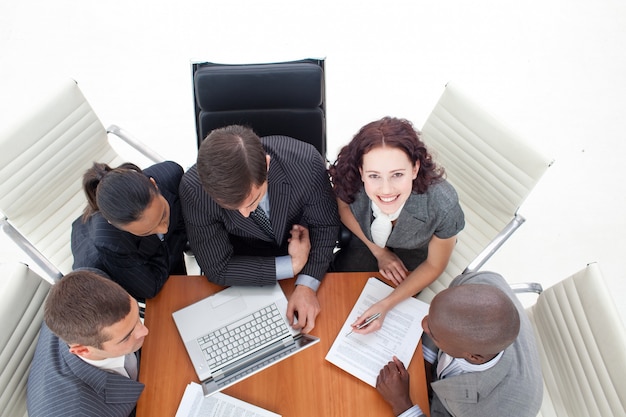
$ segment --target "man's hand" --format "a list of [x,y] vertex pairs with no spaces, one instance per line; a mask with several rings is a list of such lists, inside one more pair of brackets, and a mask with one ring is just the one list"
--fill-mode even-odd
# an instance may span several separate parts
[[376,382],[376,388],[385,400],[392,408],[394,415],[398,416],[413,406],[409,392],[409,375],[403,364],[398,358],[394,356],[392,361],[385,365],[380,372]]
[[391,281],[396,285],[399,285],[407,276],[409,271],[408,270],[400,258],[395,253],[384,247],[382,250],[377,250],[374,254],[378,262],[379,271],[383,277]]
[[[308,333],[315,327],[315,320],[321,309],[315,292],[309,287],[302,285],[297,285],[294,291],[288,301],[287,312],[287,319],[294,329],[299,330],[303,333]],[[297,322],[293,324],[295,316],[297,318]]]
[[288,240],[288,252],[291,257],[294,276],[298,275],[308,261],[309,254],[311,247],[308,229],[300,225],[294,225],[290,231],[291,236]]

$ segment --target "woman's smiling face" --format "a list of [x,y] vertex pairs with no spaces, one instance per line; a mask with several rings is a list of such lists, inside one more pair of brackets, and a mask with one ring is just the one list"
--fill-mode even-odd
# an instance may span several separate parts
[[395,212],[406,202],[412,191],[413,181],[417,176],[419,168],[419,161],[414,165],[403,150],[393,147],[384,146],[375,148],[363,155],[363,162],[360,171],[366,194],[385,214],[391,214]]

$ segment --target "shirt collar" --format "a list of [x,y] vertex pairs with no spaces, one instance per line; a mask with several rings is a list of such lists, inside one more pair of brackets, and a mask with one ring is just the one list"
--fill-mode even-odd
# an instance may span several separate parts
[[113,371],[117,372],[117,369],[124,368],[125,356],[121,356],[103,359],[104,360],[93,360],[85,358],[81,356],[77,356],[81,359],[87,363],[93,366],[106,371]]
[[489,361],[481,364],[473,364],[469,362],[462,358],[455,358],[463,372],[478,372],[487,370],[491,368],[496,365],[503,355],[504,351],[502,351]]

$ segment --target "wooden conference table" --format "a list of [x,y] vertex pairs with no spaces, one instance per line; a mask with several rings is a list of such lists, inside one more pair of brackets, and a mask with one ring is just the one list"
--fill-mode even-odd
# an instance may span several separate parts
[[[287,417],[309,417],[393,416],[391,409],[374,388],[325,360],[326,355],[362,290],[368,277],[381,275],[370,273],[328,273],[318,292],[318,297],[322,310],[316,320],[316,325],[311,334],[321,338],[320,342],[313,346],[225,389],[224,393]],[[173,312],[224,288],[211,283],[203,276],[171,276],[159,294],[154,298],[147,301],[145,323],[149,331],[141,352],[141,363],[139,380],[146,385],[137,405],[137,417],[174,417],[187,384],[192,381],[199,382],[172,318]],[[409,366],[411,381],[411,398],[424,410],[429,410],[421,347],[421,342]],[[295,279],[279,281],[288,298],[294,289]]]

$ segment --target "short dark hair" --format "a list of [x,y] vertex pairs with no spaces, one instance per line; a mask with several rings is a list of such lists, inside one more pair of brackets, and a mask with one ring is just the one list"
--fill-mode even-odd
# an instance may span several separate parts
[[334,188],[335,195],[343,201],[349,204],[354,201],[355,196],[362,186],[361,176],[359,171],[363,163],[363,155],[375,148],[385,146],[397,148],[405,152],[413,165],[419,160],[420,165],[419,172],[413,183],[413,191],[419,194],[425,193],[429,186],[441,180],[444,174],[444,170],[435,164],[425,145],[421,140],[420,134],[407,119],[385,117],[379,120],[371,122],[361,128],[349,143],[341,149],[335,162],[330,166],[329,171]]
[[238,125],[233,125],[213,130],[200,145],[197,160],[197,168],[199,177],[205,191],[221,206],[228,209],[237,209],[250,193],[253,186],[260,186],[267,180],[267,173],[266,152],[259,138],[250,128]]
[[105,219],[115,226],[123,226],[139,219],[154,197],[160,194],[159,190],[142,171],[139,167],[131,163],[125,163],[116,168],[112,168],[103,163],[94,163],[92,167],[86,171],[83,177],[83,189],[88,200],[88,204],[83,213],[82,221],[86,222],[89,217],[99,211]]
[[69,273],[52,287],[44,306],[44,321],[53,333],[68,344],[78,344],[95,347],[101,349],[103,343],[109,340],[111,336],[102,332],[103,328],[110,326],[124,319],[131,312],[131,303],[135,301],[119,284],[90,270],[78,270]]

